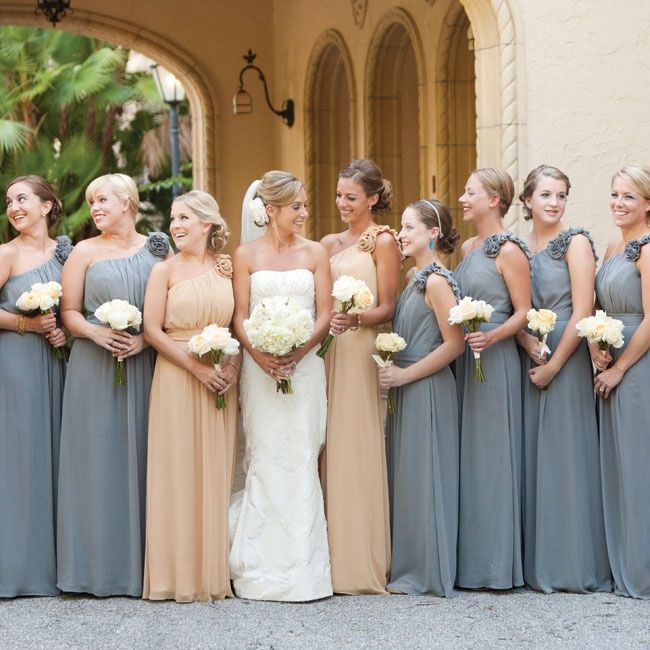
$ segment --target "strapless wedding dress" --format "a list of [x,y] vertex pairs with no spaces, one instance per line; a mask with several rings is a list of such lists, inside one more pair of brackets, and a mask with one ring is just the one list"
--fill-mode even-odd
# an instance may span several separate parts
[[[230,557],[231,576],[236,595],[243,598],[296,602],[314,600],[332,595],[329,555],[323,500],[318,474],[318,457],[325,440],[326,418],[326,381],[323,361],[317,356],[315,347],[299,363],[292,378],[293,394],[286,395],[276,392],[276,382],[261,370],[245,351],[241,381],[241,405],[246,442],[244,466],[246,479],[244,491],[233,496],[231,508],[231,532],[233,536]],[[264,298],[279,295],[292,297],[313,315],[315,311],[314,275],[304,268],[287,271],[257,271],[251,275],[251,310]]]

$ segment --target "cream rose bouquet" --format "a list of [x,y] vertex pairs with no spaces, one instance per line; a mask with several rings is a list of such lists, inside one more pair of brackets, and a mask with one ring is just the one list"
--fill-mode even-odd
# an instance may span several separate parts
[[[392,355],[403,350],[407,347],[407,343],[404,338],[393,332],[389,333],[381,333],[376,337],[375,346],[380,355],[373,355],[373,359],[379,367],[385,367],[391,365],[393,362],[391,358]],[[387,394],[387,409],[389,414],[395,414],[395,403],[390,387]]]
[[[274,296],[263,300],[254,307],[249,318],[242,322],[245,332],[253,348],[275,356],[284,356],[294,349],[303,346],[311,338],[314,328],[314,321],[309,311],[300,307],[298,303],[292,297]],[[282,379],[277,382],[276,391],[285,394],[292,394],[291,379]]]
[[[31,286],[30,290],[21,294],[16,302],[17,308],[25,315],[31,316],[39,314],[45,314],[54,310],[58,306],[63,293],[61,284],[55,281],[51,281],[46,283],[35,283]],[[53,348],[54,352],[61,361],[64,357],[64,353],[62,348]]]
[[[479,331],[480,324],[489,322],[491,318],[494,308],[489,304],[482,300],[474,300],[471,296],[466,296],[455,306],[450,309],[448,323],[459,325],[471,333]],[[475,363],[475,382],[485,382],[485,377],[482,366],[479,352],[473,352]]]
[[[348,314],[352,308],[363,310],[370,308],[374,300],[374,296],[367,286],[366,283],[351,276],[340,276],[335,282],[333,286],[332,295],[335,300],[335,309],[340,313]],[[321,358],[325,357],[334,337],[331,329],[317,354]]]
[[589,343],[597,343],[600,350],[605,351],[611,347],[618,348],[622,347],[624,343],[624,334],[623,336],[624,323],[607,315],[605,311],[601,310],[597,310],[595,315],[584,318],[576,324],[576,328],[580,337],[586,338]]
[[[224,327],[220,327],[215,324],[212,324],[205,327],[201,333],[191,337],[188,342],[188,347],[189,351],[201,357],[210,352],[215,369],[219,370],[222,355],[226,355],[233,356],[239,354],[239,342],[231,336],[229,329]],[[215,401],[217,409],[223,409],[226,405],[226,400],[225,395],[217,393]]]
[[557,318],[557,315],[552,310],[544,309],[530,309],[527,313],[528,329],[536,335],[539,345],[539,354],[540,358],[552,352],[546,343],[548,334],[554,330]]
[[[119,299],[115,299],[104,303],[94,312],[95,316],[101,323],[106,324],[114,331],[122,331],[131,330],[136,334],[139,330],[142,320],[142,315],[138,308],[124,300]],[[126,385],[126,366],[124,360],[116,360],[115,379],[117,387]]]

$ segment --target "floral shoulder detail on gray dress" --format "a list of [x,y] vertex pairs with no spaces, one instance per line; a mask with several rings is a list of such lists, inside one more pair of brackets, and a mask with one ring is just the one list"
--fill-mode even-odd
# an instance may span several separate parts
[[413,285],[416,290],[421,293],[425,291],[427,280],[432,273],[439,275],[445,279],[450,287],[457,301],[461,299],[462,295],[458,284],[450,271],[433,262],[416,273],[413,279]]
[[502,245],[509,241],[517,244],[525,254],[527,258],[531,259],[531,254],[529,249],[525,242],[517,235],[509,231],[492,235],[486,238],[483,244],[483,252],[489,257],[494,258],[498,256]]
[[564,230],[548,243],[548,249],[550,257],[556,260],[562,259],[566,254],[571,239],[576,235],[583,235],[588,239],[594,256],[594,260],[597,261],[598,259],[591,233],[582,227],[571,227]]
[[57,244],[55,249],[54,256],[59,263],[63,265],[72,251],[73,247],[71,239],[66,235],[61,235],[56,238]]
[[635,262],[637,261],[640,255],[642,247],[650,242],[650,235],[647,235],[642,238],[628,242],[624,249],[624,255],[627,260]]
[[169,239],[165,233],[159,232],[150,232],[148,238],[147,247],[151,254],[162,259],[166,258],[169,253],[170,248]]

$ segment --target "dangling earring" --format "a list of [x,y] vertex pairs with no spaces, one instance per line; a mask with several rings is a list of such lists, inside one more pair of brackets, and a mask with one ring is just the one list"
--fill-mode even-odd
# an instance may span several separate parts
[[434,239],[430,239],[428,246],[428,247],[430,250],[434,250],[436,246],[435,241]]

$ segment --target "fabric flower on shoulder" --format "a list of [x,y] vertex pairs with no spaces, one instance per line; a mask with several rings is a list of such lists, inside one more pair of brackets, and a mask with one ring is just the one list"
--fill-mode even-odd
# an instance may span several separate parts
[[216,258],[215,265],[218,272],[222,277],[227,278],[232,278],[233,274],[233,268],[231,259],[230,255],[225,254],[221,254]]
[[641,252],[641,248],[646,244],[650,242],[650,235],[647,235],[641,239],[633,240],[627,243],[624,249],[624,255],[627,260],[632,261],[637,261],[639,258]]
[[148,245],[149,250],[155,257],[164,258],[169,254],[169,241],[166,234],[158,232],[154,232],[149,234]]
[[54,256],[60,264],[64,264],[72,251],[73,247],[71,239],[67,235],[57,236],[57,243],[55,251]]

